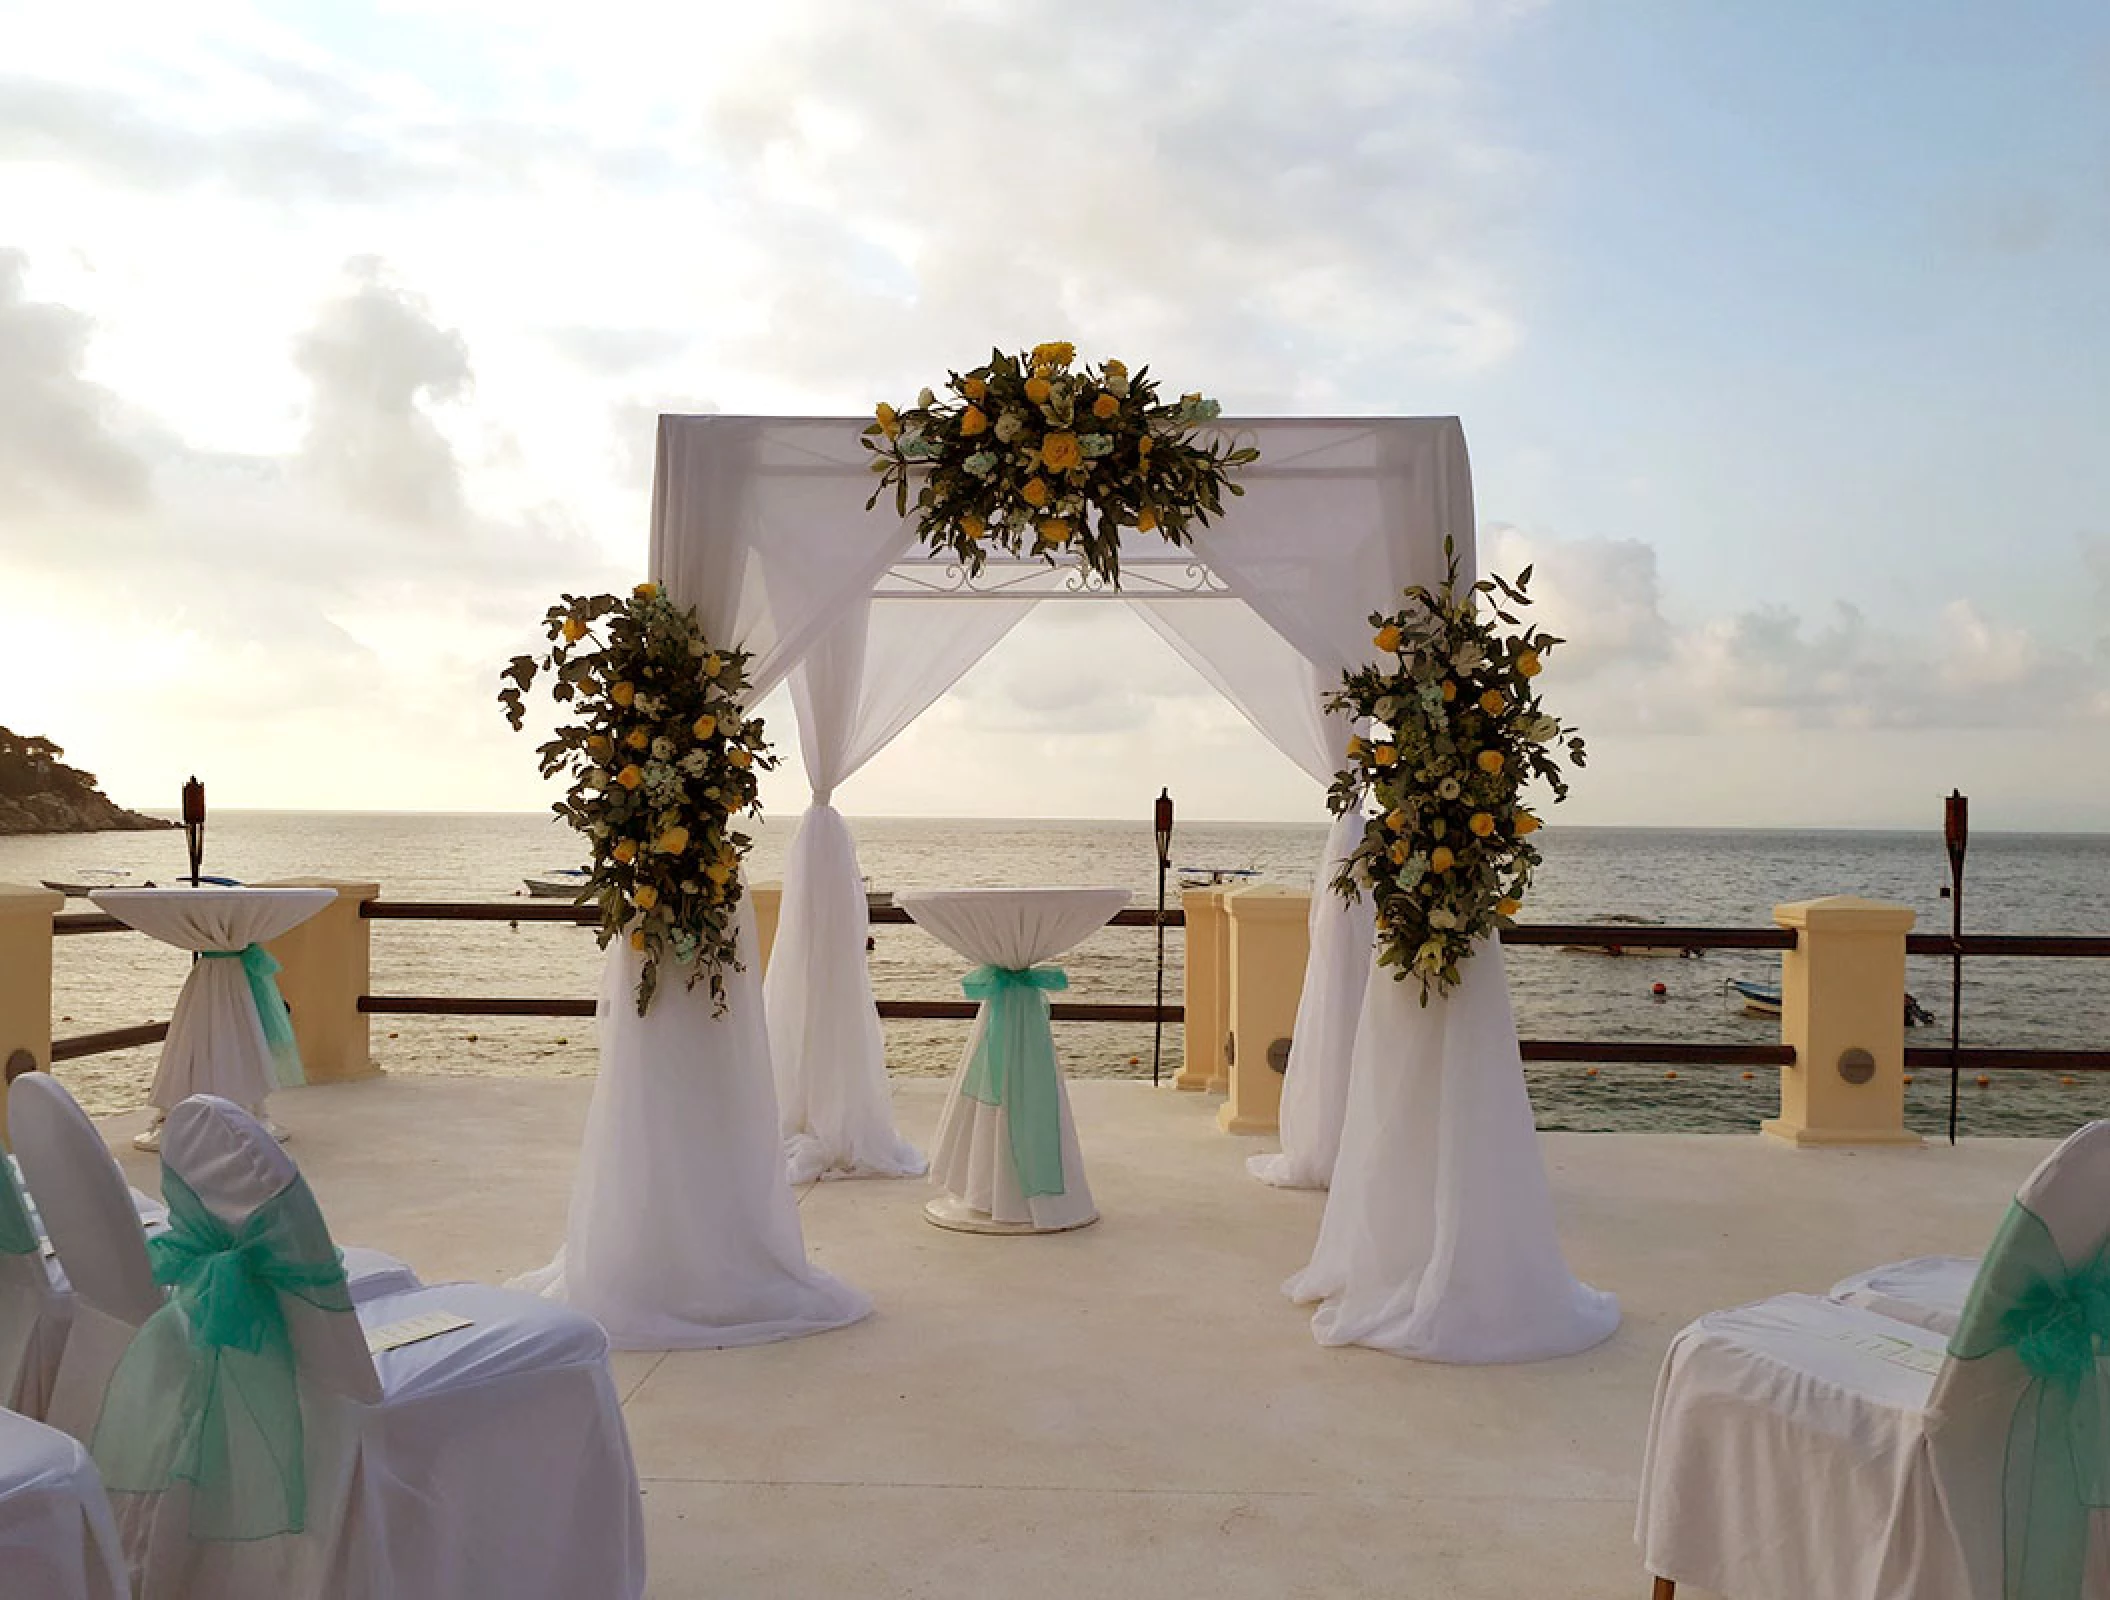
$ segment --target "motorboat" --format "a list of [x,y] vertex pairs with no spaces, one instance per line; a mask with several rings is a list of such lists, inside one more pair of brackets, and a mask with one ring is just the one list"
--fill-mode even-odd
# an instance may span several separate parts
[[151,879],[139,880],[131,872],[82,869],[78,879],[43,879],[43,886],[73,898],[85,899],[96,893],[112,889],[196,886],[231,887],[243,886],[242,881],[228,877],[202,874],[194,878],[187,874],[178,875],[166,886]]
[[[1662,925],[1662,918],[1616,913],[1595,914],[1587,920],[1592,924],[1599,924],[1611,927],[1626,926],[1641,927]],[[1613,956],[1624,956],[1627,952],[1624,946],[1615,942],[1584,944],[1569,944],[1559,947],[1566,953]]]
[[571,900],[578,900],[590,886],[591,873],[588,869],[578,868],[550,869],[539,876],[531,876],[523,879],[526,893],[532,897]]
[[1179,876],[1179,886],[1183,889],[1200,889],[1238,884],[1242,885],[1261,876],[1258,869],[1234,869],[1218,867],[1183,866],[1175,869]]
[[[1730,978],[1725,981],[1725,987],[1740,998],[1743,1011],[1750,1015],[1779,1017],[1782,1007],[1782,992],[1779,983]],[[1903,1001],[1905,1027],[1932,1025],[1937,1018],[1908,992]]]

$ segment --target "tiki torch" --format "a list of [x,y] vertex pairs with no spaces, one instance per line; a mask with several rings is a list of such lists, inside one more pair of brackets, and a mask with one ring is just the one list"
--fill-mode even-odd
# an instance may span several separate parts
[[1951,1085],[1948,1132],[1950,1145],[1956,1144],[1960,1072],[1960,1038],[1962,971],[1962,883],[1968,836],[1968,800],[1957,790],[1945,799],[1944,837],[1952,875],[1948,895],[1951,901],[1952,928],[1951,1039]]
[[204,785],[193,775],[182,788],[182,817],[190,868],[190,879],[194,887],[199,885],[202,866],[203,842],[206,814]]
[[1174,824],[1174,806],[1167,789],[1161,788],[1161,793],[1155,803],[1154,832],[1157,857],[1156,972],[1156,1006],[1158,1014],[1154,1020],[1153,1064],[1152,1081],[1154,1086],[1159,1083],[1161,1065],[1165,971],[1164,942],[1166,886],[1170,862],[1169,850]]

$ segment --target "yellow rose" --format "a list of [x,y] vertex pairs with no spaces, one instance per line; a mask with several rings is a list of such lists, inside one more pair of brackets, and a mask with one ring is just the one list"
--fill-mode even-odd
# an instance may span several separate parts
[[744,769],[750,766],[752,758],[747,750],[736,746],[728,750],[727,757],[733,766]]
[[1092,411],[1095,417],[1103,420],[1113,418],[1120,410],[1120,403],[1117,397],[1108,393],[1100,393],[1093,402]]
[[1479,703],[1482,710],[1491,716],[1499,715],[1505,708],[1506,700],[1498,690],[1490,689],[1481,695]]
[[618,862],[628,864],[634,859],[636,852],[636,846],[633,841],[626,839],[617,842],[613,847],[611,853]]
[[655,849],[663,854],[678,855],[684,852],[689,842],[689,833],[685,826],[675,825],[664,830],[655,842]]
[[699,740],[707,740],[716,733],[717,723],[716,715],[705,713],[696,718],[692,725],[692,735]]
[[1403,865],[1408,858],[1409,852],[1408,848],[1403,841],[1396,841],[1389,847],[1388,856],[1394,865]]
[[1027,398],[1035,404],[1043,404],[1051,397],[1052,387],[1047,378],[1036,375],[1027,379],[1024,388]]
[[1042,521],[1038,526],[1039,537],[1045,542],[1052,545],[1064,545],[1072,538],[1072,527],[1066,519],[1052,518]]
[[1490,775],[1499,774],[1503,769],[1506,760],[1500,751],[1492,750],[1484,750],[1477,756],[1477,766],[1484,772]]
[[962,533],[970,540],[980,542],[986,535],[986,526],[982,518],[973,514],[968,514],[961,517],[959,525]]
[[633,791],[639,787],[642,781],[642,772],[636,764],[630,764],[617,773],[614,780],[618,785]]
[[1518,812],[1514,825],[1515,832],[1520,836],[1528,835],[1539,830],[1542,824],[1535,816],[1527,812]]
[[656,888],[649,884],[636,887],[633,896],[633,903],[638,910],[649,911],[657,904],[658,896]]
[[1029,479],[1020,490],[1021,496],[1029,505],[1037,507],[1044,506],[1050,498],[1050,490],[1045,481],[1036,475]]
[[1146,457],[1150,455],[1154,445],[1154,440],[1151,435],[1145,434],[1137,440],[1137,450],[1139,457]]
[[1379,744],[1373,752],[1373,760],[1376,765],[1383,767],[1391,766],[1396,762],[1397,754],[1395,747],[1389,744]]
[[722,672],[724,663],[721,656],[714,652],[707,657],[703,665],[703,672],[706,677],[715,678]]
[[978,406],[970,405],[962,415],[960,421],[960,433],[966,437],[976,436],[987,430],[989,423],[987,416]]
[[898,415],[893,407],[889,404],[882,402],[876,406],[875,414],[879,427],[888,439],[894,439],[899,433]]
[[1442,683],[1442,699],[1446,704],[1455,701],[1459,689],[1455,682],[1447,680]]
[[1348,758],[1352,760],[1359,759],[1365,752],[1367,748],[1366,741],[1359,736],[1351,736],[1347,742],[1346,751]]
[[658,593],[658,586],[653,582],[645,582],[636,585],[633,592],[635,597],[640,600],[648,600],[656,597]]
[[1448,872],[1455,863],[1455,856],[1449,848],[1444,846],[1438,846],[1431,852],[1430,861],[1431,870],[1438,873]]
[[1054,341],[1036,345],[1031,355],[1035,364],[1059,367],[1068,367],[1075,358],[1075,347],[1070,341]]
[[562,627],[562,635],[567,642],[576,642],[585,636],[588,626],[578,618],[567,618]]
[[987,396],[987,383],[979,377],[970,376],[963,380],[960,386],[962,394],[971,401],[979,402]]
[[636,951],[643,952],[646,947],[646,936],[644,930],[640,929],[632,932],[629,940],[631,948]]
[[1513,898],[1504,897],[1498,901],[1496,908],[1497,914],[1504,917],[1513,917],[1520,909],[1520,902]]
[[1537,652],[1527,651],[1517,658],[1516,669],[1520,675],[1528,679],[1537,676],[1543,668]]
[[1388,814],[1385,819],[1386,825],[1394,833],[1404,832],[1409,819],[1405,811],[1396,809]]
[[1468,827],[1473,834],[1483,839],[1489,836],[1495,831],[1495,821],[1489,813],[1474,813],[1469,820]]
[[1399,629],[1395,626],[1388,624],[1380,628],[1374,639],[1375,646],[1383,653],[1396,653],[1399,649],[1402,637]]
[[614,684],[609,691],[609,698],[618,706],[628,706],[633,702],[635,691],[633,685],[626,681]]
[[723,885],[728,881],[731,875],[732,869],[722,863],[716,863],[706,868],[706,876],[713,885]]
[[625,742],[631,749],[642,750],[647,748],[650,743],[650,736],[644,729],[633,729],[626,737]]
[[1156,531],[1158,524],[1158,520],[1154,509],[1146,505],[1140,509],[1136,525],[1139,531],[1144,532]]
[[1047,468],[1054,471],[1064,471],[1079,464],[1082,458],[1079,442],[1075,434],[1067,432],[1051,432],[1044,439],[1041,451],[1042,459]]

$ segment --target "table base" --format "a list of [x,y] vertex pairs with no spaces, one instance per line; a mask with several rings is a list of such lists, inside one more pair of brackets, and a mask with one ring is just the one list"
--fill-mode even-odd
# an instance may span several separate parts
[[1097,1222],[1100,1218],[1096,1212],[1080,1220],[1053,1226],[1042,1226],[1030,1222],[1010,1223],[996,1220],[987,1212],[977,1210],[958,1198],[949,1194],[928,1201],[923,1211],[927,1221],[942,1229],[967,1233],[1007,1235],[1056,1233],[1077,1230]]

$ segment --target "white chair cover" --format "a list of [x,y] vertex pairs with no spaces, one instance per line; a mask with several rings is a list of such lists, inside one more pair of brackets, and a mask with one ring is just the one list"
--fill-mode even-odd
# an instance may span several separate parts
[[[214,1093],[255,1108],[278,1086],[272,1057],[242,963],[234,960],[199,960],[193,966],[176,1003],[148,1101],[165,1112],[191,1093]],[[102,890],[89,897],[100,909],[155,939],[190,951],[236,951],[283,935],[336,899],[336,890],[322,888],[174,887]]]
[[87,1453],[75,1439],[22,1416],[0,1409],[0,1594],[15,1600],[131,1600],[120,1543],[107,1499]]
[[752,903],[742,900],[740,942],[745,970],[727,974],[728,1010],[714,1017],[707,985],[686,989],[677,973],[665,974],[648,1016],[638,1018],[633,1002],[640,958],[621,940],[611,946],[600,991],[601,1061],[571,1195],[565,1244],[550,1266],[516,1280],[516,1286],[576,1305],[600,1322],[617,1348],[658,1349],[747,1345],[817,1333],[854,1322],[871,1313],[870,1297],[807,1262],[795,1196],[787,1178],[755,963]]
[[[1986,1600],[2004,1593],[2003,1474],[2011,1419],[2029,1378],[2012,1349],[1966,1361],[1946,1357],[1944,1336],[1846,1303],[1804,1295],[1786,1295],[1699,1318],[1674,1338],[1659,1378],[1644,1464],[1635,1536],[1651,1573],[1741,1600],[1888,1600]],[[2110,1122],[2096,1122],[2072,1136],[2024,1183],[2017,1199],[2045,1222],[2069,1268],[2089,1260],[2110,1232],[2110,1217],[2097,1202],[2110,1180]],[[2110,1597],[2110,1512],[2094,1512],[2084,1594]]]
[[[32,1353],[40,1369],[30,1393],[42,1392],[44,1418],[85,1443],[91,1438],[108,1381],[135,1332],[164,1302],[145,1249],[145,1222],[165,1216],[165,1209],[129,1186],[98,1129],[55,1077],[41,1072],[19,1077],[9,1090],[9,1121],[37,1219],[56,1248],[50,1300]],[[344,1264],[355,1302],[412,1288],[418,1283],[409,1266],[382,1251],[355,1247],[344,1250]]]
[[1537,1132],[1523,1074],[1500,945],[1490,938],[1466,960],[1458,988],[1422,1006],[1418,984],[1373,971],[1359,1024],[1340,1156],[1311,1262],[1284,1286],[1292,1300],[1321,1302],[1312,1323],[1321,1344],[1362,1344],[1421,1359],[1461,1363],[1523,1362],[1574,1354],[1607,1339],[1620,1321],[1616,1298],[1578,1283],[1563,1260]]
[[1979,1266],[1978,1258],[1935,1256],[1896,1262],[1855,1274],[1834,1285],[1829,1297],[1946,1336],[1955,1334]]
[[[143,1592],[225,1600],[475,1600],[565,1600],[588,1595],[630,1600],[644,1592],[645,1561],[639,1489],[601,1332],[588,1318],[534,1298],[479,1285],[453,1283],[382,1296],[343,1314],[283,1295],[300,1384],[307,1500],[305,1532],[242,1543],[193,1542],[188,1533],[188,1490],[114,1497]],[[195,1097],[170,1113],[162,1159],[230,1227],[287,1190],[298,1170],[280,1144],[242,1108],[213,1097]],[[370,1355],[367,1331],[435,1312],[467,1317],[471,1326]],[[328,1229],[317,1211],[311,1225],[319,1241]]]
[[[1055,1195],[1025,1196],[1011,1151],[1007,1106],[987,1104],[963,1092],[969,1068],[988,1028],[987,1003],[978,1015],[940,1120],[931,1174],[932,1182],[997,1223],[1026,1224],[1049,1231],[1081,1226],[1098,1216],[1086,1178],[1065,1083],[1057,1076],[1063,1192]],[[971,962],[1019,970],[1052,961],[1102,925],[1131,898],[1127,889],[1052,889],[920,891],[898,895],[896,900],[915,922]]]

